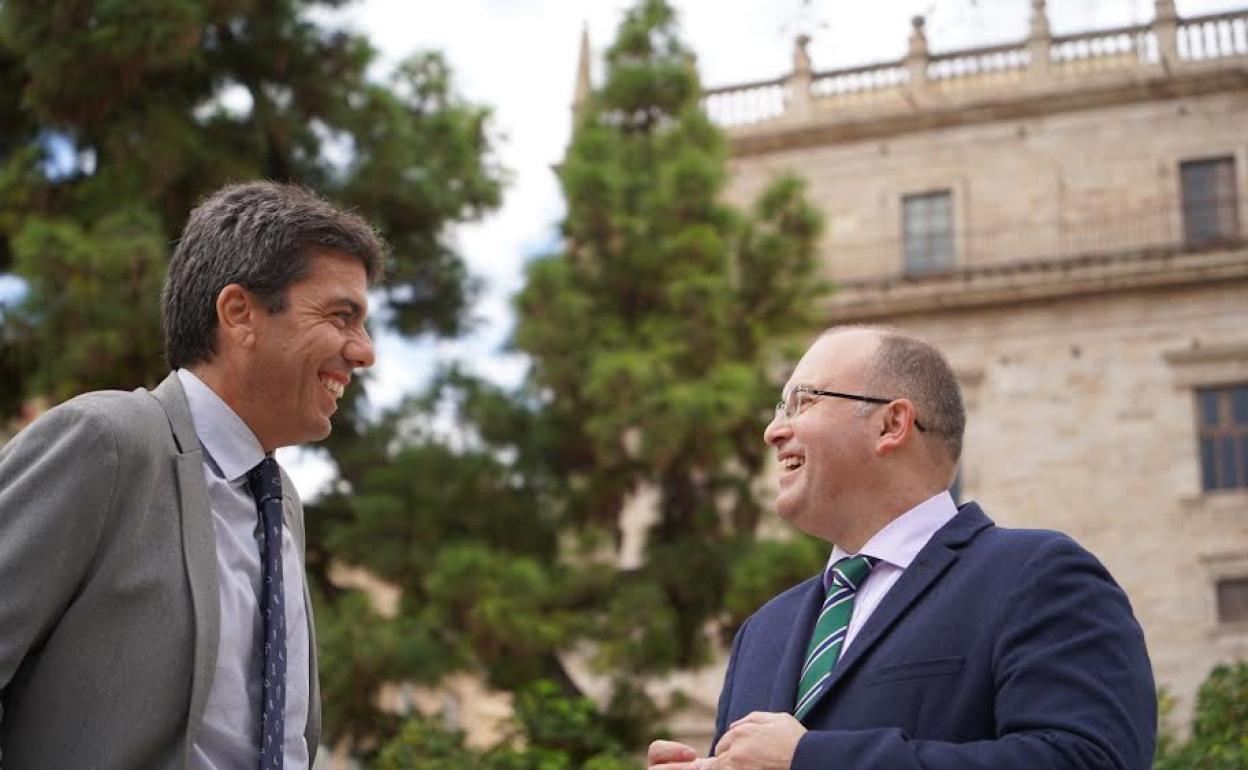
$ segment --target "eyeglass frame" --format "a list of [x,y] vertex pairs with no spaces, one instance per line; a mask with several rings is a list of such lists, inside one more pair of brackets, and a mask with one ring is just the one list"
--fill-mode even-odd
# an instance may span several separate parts
[[[796,410],[791,415],[786,403],[790,395],[797,393],[806,393],[810,395],[838,398],[876,404],[889,404],[899,399],[893,398],[885,398],[845,393],[814,388],[809,386],[799,385],[784,395],[783,399],[776,404],[775,412],[777,416],[783,414],[787,422],[796,415]],[[916,416],[914,420],[915,427],[921,432],[926,432],[926,428],[921,424]]]

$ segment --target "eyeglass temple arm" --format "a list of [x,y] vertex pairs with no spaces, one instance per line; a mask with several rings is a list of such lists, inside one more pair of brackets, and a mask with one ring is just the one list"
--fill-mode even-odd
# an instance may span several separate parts
[[[819,395],[859,401],[869,403],[888,404],[897,399],[890,399],[837,392],[811,388],[806,388],[799,391],[809,393],[813,395]],[[926,428],[922,425],[916,417],[914,423],[917,429],[921,432],[926,432]],[[782,400],[777,406],[783,406],[784,402]]]

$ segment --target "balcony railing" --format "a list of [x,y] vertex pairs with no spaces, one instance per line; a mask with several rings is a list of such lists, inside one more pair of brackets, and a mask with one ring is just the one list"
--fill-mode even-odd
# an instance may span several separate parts
[[1027,48],[1014,45],[997,46],[952,52],[931,56],[926,66],[927,78],[935,81],[1025,70],[1028,66],[1030,58]]
[[908,73],[904,65],[873,65],[837,70],[817,74],[812,78],[811,91],[815,97],[828,97],[887,89],[903,86],[908,82]]
[[715,121],[723,125],[743,125],[776,117],[784,113],[787,88],[786,80],[781,78],[767,81],[760,81],[726,89],[709,89],[704,92],[703,99],[704,108]]
[[1054,39],[1050,46],[1050,61],[1056,65],[1075,65],[1085,63],[1105,69],[1128,68],[1141,64],[1155,64],[1161,61],[1157,35],[1151,27],[1133,26],[1074,34]]
[[1179,23],[1177,31],[1177,47],[1179,55],[1183,60],[1196,61],[1248,55],[1248,12],[1218,14],[1188,19]]
[[1050,37],[1046,18],[1033,19],[1031,36],[1017,43],[929,55],[921,22],[917,20],[907,57],[895,61],[827,71],[810,71],[803,47],[797,53],[798,64],[791,75],[769,80],[706,89],[703,103],[711,118],[725,127],[738,127],[780,119],[805,120],[815,113],[828,114],[862,105],[907,106],[911,108],[941,94],[965,93],[1024,83],[1049,85],[1097,73],[1164,67],[1169,71],[1218,59],[1248,56],[1248,10],[1184,18],[1174,15],[1172,4],[1159,0],[1157,17],[1152,23]]

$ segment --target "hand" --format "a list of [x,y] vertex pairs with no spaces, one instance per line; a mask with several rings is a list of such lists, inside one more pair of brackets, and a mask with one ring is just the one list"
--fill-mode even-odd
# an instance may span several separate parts
[[711,770],[714,760],[705,758],[699,759],[694,749],[684,744],[672,741],[656,740],[651,743],[648,750],[647,759],[649,770],[657,768],[661,770]]
[[713,764],[706,766],[715,770],[789,770],[799,740],[807,731],[791,714],[756,711],[733,723],[717,744]]

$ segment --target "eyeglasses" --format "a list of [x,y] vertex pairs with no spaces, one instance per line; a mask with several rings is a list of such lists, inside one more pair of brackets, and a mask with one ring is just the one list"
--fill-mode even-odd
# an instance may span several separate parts
[[[783,400],[777,403],[775,410],[777,419],[782,416],[787,420],[791,419],[818,397],[831,397],[877,404],[885,404],[892,403],[895,399],[858,395],[818,389],[807,386],[796,386],[784,394]],[[914,421],[915,427],[921,432],[927,432],[917,418]]]

